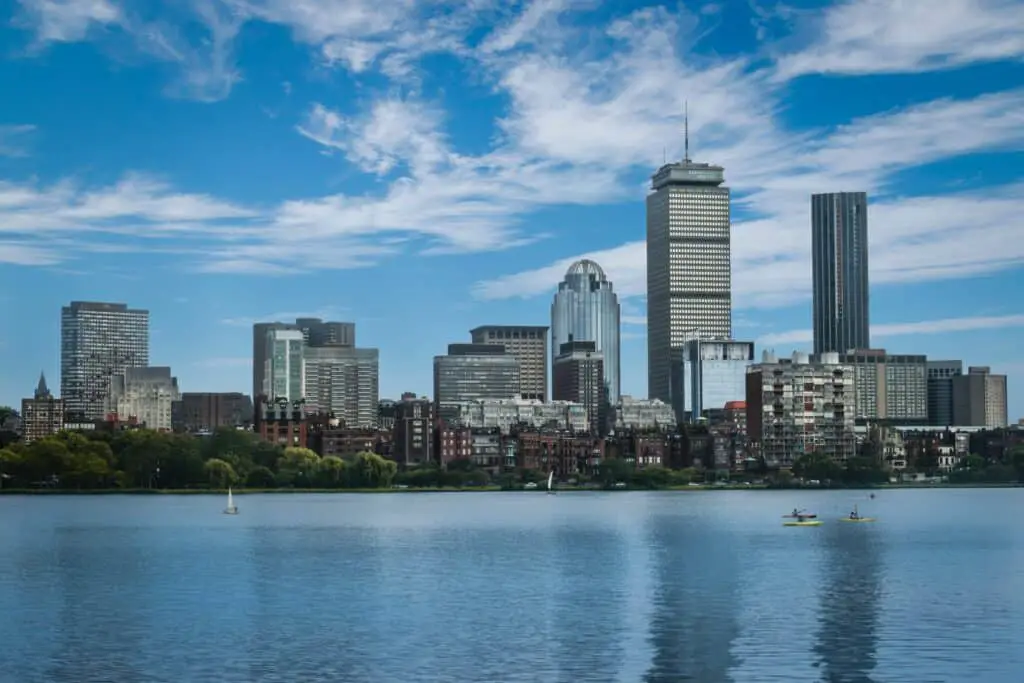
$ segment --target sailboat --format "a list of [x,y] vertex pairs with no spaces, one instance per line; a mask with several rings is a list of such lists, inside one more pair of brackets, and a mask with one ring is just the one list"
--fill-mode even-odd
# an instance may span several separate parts
[[553,485],[554,471],[550,471],[547,483],[547,494],[554,494],[557,492],[553,489]]
[[223,511],[224,514],[234,515],[238,514],[238,510],[237,506],[233,503],[233,497],[231,488],[229,486],[228,494],[228,498],[227,507]]

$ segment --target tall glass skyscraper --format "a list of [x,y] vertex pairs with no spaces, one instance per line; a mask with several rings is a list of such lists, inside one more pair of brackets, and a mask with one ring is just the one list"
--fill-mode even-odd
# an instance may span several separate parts
[[869,349],[869,307],[867,195],[863,192],[812,194],[813,345],[815,354],[827,352],[846,353],[853,349]]
[[615,406],[621,394],[620,363],[620,306],[616,295],[602,268],[595,262],[585,259],[573,263],[567,271],[564,280],[560,284],[551,307],[552,367],[562,345],[570,341],[593,342],[603,357],[605,378],[609,403]]

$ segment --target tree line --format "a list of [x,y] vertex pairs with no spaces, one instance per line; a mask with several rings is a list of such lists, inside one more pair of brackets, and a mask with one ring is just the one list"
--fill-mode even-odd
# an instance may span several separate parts
[[71,490],[122,489],[222,489],[230,486],[252,488],[386,488],[392,486],[397,472],[396,464],[374,453],[359,453],[351,461],[330,455],[323,458],[308,448],[284,447],[263,441],[251,432],[222,428],[206,438],[141,429],[115,432],[64,432],[29,443],[11,443],[0,450],[0,485],[9,489],[53,488]]

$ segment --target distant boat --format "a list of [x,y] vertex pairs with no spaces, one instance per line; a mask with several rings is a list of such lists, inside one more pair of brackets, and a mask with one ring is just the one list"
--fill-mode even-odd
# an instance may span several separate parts
[[550,471],[547,483],[547,493],[552,494],[556,493],[553,487],[553,483],[554,471]]
[[228,497],[227,506],[223,511],[224,514],[233,515],[238,515],[238,510],[237,506],[233,503],[233,497],[231,488],[229,487],[228,493]]
[[800,519],[796,521],[788,521],[783,523],[783,526],[792,527],[815,527],[820,526],[824,523],[819,520],[806,520]]

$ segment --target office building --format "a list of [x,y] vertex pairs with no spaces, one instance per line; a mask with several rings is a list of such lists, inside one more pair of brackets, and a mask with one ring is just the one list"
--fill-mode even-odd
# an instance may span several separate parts
[[843,353],[850,351],[870,348],[869,329],[868,227],[867,196],[865,192],[842,192],[812,195],[812,308],[814,353],[832,352]]
[[968,374],[952,377],[953,399],[953,424],[958,427],[976,426],[991,429],[1002,428],[1008,426],[1007,387],[1007,375],[994,375],[988,366],[968,367]]
[[446,421],[458,420],[460,403],[491,398],[498,399],[514,398],[520,394],[520,362],[514,355],[507,353],[503,345],[487,344],[449,344],[447,355],[433,357],[433,385],[436,417]]
[[520,365],[520,390],[523,398],[545,401],[547,396],[548,352],[548,326],[515,326],[489,325],[475,328],[470,333],[473,344],[501,345],[505,347],[506,352],[516,358]]
[[62,430],[65,418],[64,403],[62,399],[53,397],[47,386],[45,375],[41,373],[33,397],[23,399],[21,403],[21,426],[24,443],[29,443],[56,434]]
[[219,428],[244,428],[252,425],[254,418],[254,405],[250,396],[237,392],[214,393],[210,392],[183,392],[180,399],[172,404],[172,426],[175,432],[202,433],[210,433]]
[[646,199],[647,225],[647,293],[648,395],[671,405],[672,365],[679,359],[684,342],[691,338],[712,339],[728,339],[732,338],[731,317],[731,253],[730,190],[724,186],[724,169],[719,166],[694,162],[689,159],[688,135],[684,160],[663,165],[652,177],[652,191]]
[[68,415],[75,420],[99,420],[105,417],[104,411],[109,401],[111,377],[123,372],[127,367],[146,367],[149,362],[149,311],[129,308],[125,304],[75,301],[61,309],[61,394]]
[[302,330],[279,327],[268,327],[266,331],[263,356],[264,360],[263,383],[259,395],[267,397],[270,403],[274,403],[281,398],[292,404],[306,397],[305,380],[304,336]]
[[575,341],[570,334],[568,341],[560,345],[559,353],[554,360],[552,376],[553,396],[556,401],[566,401],[583,405],[587,412],[591,433],[603,434],[607,432],[609,408],[608,383],[605,378],[605,364],[603,354],[597,351],[595,341]]
[[685,343],[682,352],[681,370],[672,378],[675,383],[672,394],[674,412],[680,422],[696,422],[705,416],[706,410],[722,410],[727,403],[746,400],[746,373],[754,358],[754,342],[727,340],[708,340],[693,339]]
[[928,424],[928,395],[927,360],[924,355],[890,355],[883,349],[862,349],[852,353],[839,353],[839,364],[853,366],[855,373],[856,395],[854,418],[861,423],[880,421],[897,426],[923,426]]
[[618,298],[601,267],[595,262],[584,259],[574,263],[569,267],[563,280],[559,285],[551,307],[552,366],[563,345],[571,341],[582,342],[594,342],[595,350],[602,355],[604,378],[608,400],[613,404],[618,401],[621,391],[620,362],[620,321],[621,313]]
[[767,466],[789,468],[803,455],[819,452],[837,461],[844,461],[856,455],[854,407],[856,393],[855,372],[852,366],[840,364],[838,353],[824,353],[813,363],[807,354],[796,352],[791,359],[776,359],[773,354],[764,353],[761,363],[752,365],[747,372],[746,417],[748,443],[762,455]]
[[614,429],[618,431],[629,430],[645,432],[657,431],[662,432],[673,430],[677,424],[674,412],[671,405],[658,399],[637,399],[624,394],[613,408],[614,414]]
[[116,416],[117,420],[124,422],[133,421],[150,429],[160,431],[171,431],[173,427],[173,403],[180,400],[177,378],[173,377],[169,367],[129,367],[112,377],[110,396],[106,413]]
[[936,427],[949,427],[954,425],[953,416],[953,378],[963,374],[963,362],[958,360],[927,361],[928,425]]
[[253,328],[253,399],[264,393],[266,364],[267,333],[273,330],[296,330],[300,332],[304,341],[307,346],[339,345],[354,348],[356,341],[354,322],[326,322],[318,318],[299,318],[293,323],[272,322],[254,323]]
[[378,425],[379,405],[379,350],[371,348],[358,348],[329,344],[322,346],[307,346],[304,350],[304,396],[309,413],[330,413],[348,428],[373,427]]

